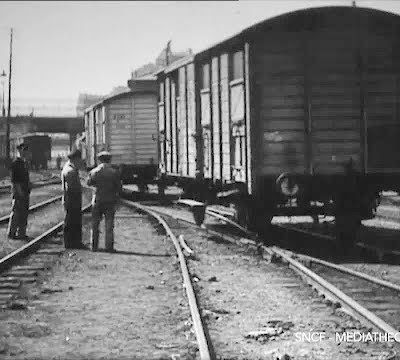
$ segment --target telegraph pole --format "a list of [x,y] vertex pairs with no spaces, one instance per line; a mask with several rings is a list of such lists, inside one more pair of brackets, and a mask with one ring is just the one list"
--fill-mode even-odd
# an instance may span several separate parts
[[11,102],[11,89],[12,69],[12,44],[13,34],[13,30],[11,27],[10,36],[10,48],[9,69],[9,75],[8,102],[8,111],[6,125],[6,157],[9,164],[10,158],[10,122]]

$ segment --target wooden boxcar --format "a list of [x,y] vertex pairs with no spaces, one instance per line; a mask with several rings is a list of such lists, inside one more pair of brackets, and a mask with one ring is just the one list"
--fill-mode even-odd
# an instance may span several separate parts
[[97,153],[104,149],[112,153],[112,163],[120,168],[123,183],[137,183],[142,185],[151,182],[156,178],[158,165],[157,133],[158,129],[157,120],[157,92],[155,78],[148,78],[134,81],[130,81],[131,91],[126,92],[107,98],[85,110],[85,120],[86,162],[89,169],[97,165]]
[[255,227],[259,226],[274,215],[296,215],[331,214],[353,218],[355,223],[372,216],[378,194],[383,189],[400,190],[400,38],[400,16],[372,9],[352,7],[326,7],[306,9],[282,15],[257,24],[224,41],[181,61],[172,64],[158,73],[159,97],[160,163],[166,179],[179,182],[187,189],[209,189],[202,194],[211,201],[224,198],[238,206],[240,220]]
[[29,152],[28,155],[28,161],[30,165],[30,168],[35,170],[46,169],[48,168],[48,163],[51,159],[51,139],[49,135],[41,133],[31,133],[17,136],[10,139],[10,152],[11,158],[15,158],[18,154],[17,147],[22,142],[28,145]]

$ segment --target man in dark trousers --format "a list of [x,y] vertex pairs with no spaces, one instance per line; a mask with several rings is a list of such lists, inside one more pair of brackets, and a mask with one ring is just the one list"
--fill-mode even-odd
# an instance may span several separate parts
[[8,228],[8,237],[12,239],[30,240],[26,233],[27,221],[29,209],[29,199],[31,188],[27,159],[28,151],[28,146],[23,143],[17,146],[17,148],[19,155],[12,163],[10,168],[11,172],[12,194],[12,211],[10,217]]
[[81,152],[78,150],[74,150],[68,155],[68,159],[62,170],[61,174],[63,193],[63,203],[65,211],[64,230],[64,244],[65,248],[73,248],[77,249],[82,248],[86,248],[82,243],[82,217],[81,213],[82,203],[82,189],[79,174],[79,167],[81,163]]
[[111,164],[111,155],[108,151],[103,151],[98,154],[98,157],[100,164],[96,168],[90,171],[87,184],[96,188],[92,204],[92,222],[91,245],[92,251],[97,251],[98,247],[99,233],[99,227],[101,219],[104,213],[105,219],[105,250],[109,252],[114,252],[114,218],[116,209],[116,205],[122,188],[119,171],[113,168]]

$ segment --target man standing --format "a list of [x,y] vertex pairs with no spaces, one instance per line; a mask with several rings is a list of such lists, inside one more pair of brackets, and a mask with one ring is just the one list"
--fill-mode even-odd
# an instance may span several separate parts
[[15,239],[28,240],[29,238],[26,234],[27,221],[29,209],[29,197],[32,186],[29,179],[29,175],[27,159],[28,151],[28,146],[23,143],[17,146],[17,148],[19,155],[12,163],[10,168],[11,172],[12,192],[12,211],[10,217],[8,228],[8,237],[11,239]]
[[59,153],[56,159],[56,162],[57,170],[60,170],[61,168],[61,163],[62,159],[60,155]]
[[97,251],[98,247],[99,231],[99,226],[103,213],[105,217],[105,251],[114,252],[114,218],[116,209],[116,205],[122,188],[119,172],[111,166],[111,155],[108,151],[103,151],[98,154],[98,158],[101,163],[89,173],[88,185],[93,186],[96,188],[92,203],[92,221],[91,244],[92,251]]
[[74,150],[68,155],[68,159],[62,170],[61,174],[63,193],[63,203],[65,211],[64,230],[64,244],[65,248],[86,248],[82,243],[82,217],[81,213],[82,201],[82,190],[79,175],[79,168],[81,160],[81,152],[78,150]]

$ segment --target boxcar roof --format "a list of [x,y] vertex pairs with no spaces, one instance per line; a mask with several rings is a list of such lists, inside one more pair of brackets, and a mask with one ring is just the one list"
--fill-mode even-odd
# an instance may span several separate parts
[[399,15],[381,10],[363,7],[345,6],[326,6],[324,7],[319,7],[303,9],[281,14],[261,21],[247,28],[224,40],[214,44],[195,54],[196,59],[204,57],[211,51],[226,47],[239,41],[250,37],[260,31],[264,31],[269,28],[271,29],[280,25],[286,25],[291,19],[294,23],[297,19],[301,22],[305,16],[310,16],[321,15],[334,12],[345,12],[350,15],[350,14],[361,13],[385,17],[385,20],[397,21],[400,26],[400,17]]
[[349,14],[362,13],[385,17],[385,20],[390,19],[397,22],[400,27],[400,16],[396,14],[376,9],[362,7],[344,6],[325,6],[298,10],[282,14],[263,20],[231,36],[200,51],[193,55],[176,61],[158,71],[156,74],[158,76],[163,73],[168,73],[195,60],[200,60],[205,57],[211,52],[218,51],[222,48],[226,48],[239,42],[244,39],[247,39],[258,32],[284,24],[291,20],[295,21],[299,18],[299,21],[306,16],[320,15],[333,12],[345,12]]
[[130,90],[125,92],[110,96],[86,108],[84,112],[86,113],[107,103],[112,101],[130,96],[133,96],[133,92]]
[[193,62],[195,56],[194,55],[191,55],[184,57],[177,60],[173,62],[167,66],[159,70],[156,74],[157,75],[161,74],[162,73],[168,73],[173,71],[179,68],[180,67],[190,63]]

